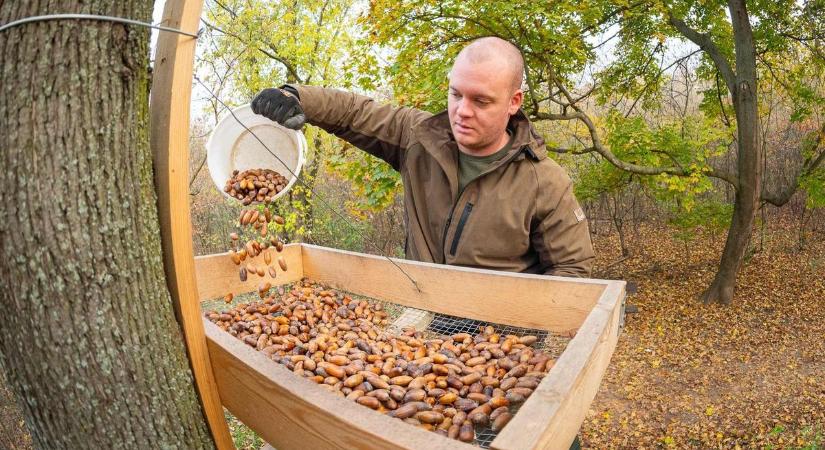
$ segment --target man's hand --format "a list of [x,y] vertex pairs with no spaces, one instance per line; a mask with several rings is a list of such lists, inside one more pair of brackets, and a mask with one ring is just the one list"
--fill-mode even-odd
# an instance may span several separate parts
[[255,96],[251,104],[252,109],[254,113],[262,115],[277,123],[294,130],[300,130],[304,124],[306,120],[303,110],[300,105],[298,98],[283,89],[271,88],[263,90]]

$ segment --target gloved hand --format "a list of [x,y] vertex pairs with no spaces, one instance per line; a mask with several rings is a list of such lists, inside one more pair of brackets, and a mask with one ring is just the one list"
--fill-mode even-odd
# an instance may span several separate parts
[[252,101],[251,106],[254,113],[262,115],[277,123],[294,130],[300,130],[305,123],[306,119],[298,98],[284,89],[268,88],[258,93]]

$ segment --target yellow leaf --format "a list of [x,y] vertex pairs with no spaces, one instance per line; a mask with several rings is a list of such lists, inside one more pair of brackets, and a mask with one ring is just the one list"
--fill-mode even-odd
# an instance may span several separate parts
[[705,411],[705,414],[708,416],[712,416],[714,412],[714,410],[713,406],[708,406]]

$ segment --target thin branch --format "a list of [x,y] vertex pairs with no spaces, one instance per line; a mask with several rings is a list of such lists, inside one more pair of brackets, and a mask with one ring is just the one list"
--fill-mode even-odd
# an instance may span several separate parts
[[726,171],[720,168],[711,167],[710,171],[706,173],[708,176],[722,180],[728,183],[734,187],[734,189],[738,189],[738,177],[734,174]]
[[277,54],[277,48],[271,43],[266,43],[269,51],[259,46],[253,45],[242,37],[234,33],[228,32],[213,24],[201,18],[201,22],[203,23],[209,28],[236,39],[247,46],[253,47],[271,59],[272,59],[281,63],[292,77],[300,82],[301,82],[301,78],[298,74],[296,69],[293,64],[286,59]]
[[669,23],[675,27],[681,34],[697,45],[709,55],[714,62],[718,70],[721,74],[731,94],[736,94],[736,77],[731,65],[711,38],[710,34],[701,33],[691,28],[682,20],[677,18],[673,15],[672,11],[668,11]]
[[237,17],[237,13],[233,10],[222,3],[218,0],[215,0],[215,2],[219,7],[225,11],[230,15],[232,19],[236,19]]
[[197,168],[192,174],[189,183],[189,187],[191,191],[191,189],[199,173],[202,169],[207,159],[207,154],[205,151],[203,157],[199,163]]
[[271,43],[266,43],[267,47],[272,51],[267,51],[263,49],[259,48],[257,49],[264,54],[272,59],[281,63],[286,69],[292,78],[293,78],[299,83],[303,83],[302,79],[299,75],[294,65],[286,59],[278,55],[278,49]]
[[[795,176],[792,179],[793,181],[787,185],[785,189],[778,193],[769,193],[765,191],[764,187],[760,197],[762,201],[778,207],[785,205],[799,188],[799,179],[810,174],[819,168],[825,161],[825,147],[817,155],[817,151],[822,145],[825,138],[825,121],[816,132],[817,134],[816,138],[810,145],[811,155],[805,160]],[[806,149],[800,149],[802,153]]]
[[601,30],[603,25],[607,24],[609,22],[614,18],[625,12],[629,11],[639,6],[645,5],[645,2],[638,2],[633,4],[620,7],[608,13],[595,23],[583,28],[579,34],[584,35],[593,31],[597,31]]
[[809,174],[818,168],[822,164],[825,159],[825,148],[820,152],[818,156],[814,159],[813,155],[816,154],[817,149],[821,146],[825,137],[825,123],[824,121],[818,132],[815,140],[811,145],[811,156],[808,157],[803,164],[805,174]]
[[603,145],[596,126],[589,117],[574,100],[571,94],[560,80],[556,78],[552,66],[548,66],[548,79],[556,85],[568,104],[575,112],[558,114],[541,113],[537,115],[539,119],[556,120],[576,120],[581,122],[587,127],[593,146],[578,150],[574,149],[555,148],[549,150],[559,153],[572,153],[576,154],[591,153],[597,153],[621,170],[641,175],[650,175],[667,174],[681,176],[687,176],[691,172],[679,166],[663,167],[644,166],[623,161]]
[[725,109],[725,106],[721,96],[721,89],[719,85],[719,74],[717,71],[715,78],[717,89],[716,88],[717,93],[717,97],[720,108],[722,115],[723,121],[727,127],[731,126],[730,120]]
[[[695,50],[684,56],[677,59],[667,66],[660,69],[654,78],[644,86],[642,90],[624,116],[628,118],[636,105],[644,95],[646,91],[660,79],[664,73],[674,66],[688,60],[702,50]],[[663,46],[659,43],[651,55],[650,59],[646,65],[652,60],[657,50]]]
[[556,153],[560,154],[564,154],[581,155],[596,152],[598,150],[594,147],[587,147],[579,149],[568,148],[564,147],[547,147],[547,150]]

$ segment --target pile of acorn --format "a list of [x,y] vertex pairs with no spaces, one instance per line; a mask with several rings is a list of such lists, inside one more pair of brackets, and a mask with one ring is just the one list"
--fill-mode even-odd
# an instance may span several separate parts
[[274,196],[280,192],[287,186],[288,182],[286,178],[276,171],[269,169],[250,169],[242,172],[234,170],[230,179],[226,181],[224,191],[229,195],[239,200],[245,205],[249,205],[253,203],[263,203],[267,204],[273,201]]
[[260,301],[240,304],[225,312],[209,311],[204,314],[210,321],[293,372],[361,405],[431,431],[466,442],[474,442],[478,431],[489,427],[496,432],[502,429],[513,416],[513,408],[526,401],[555,362],[549,355],[532,347],[538,337],[499,334],[492,326],[482,326],[476,335],[465,333],[428,338],[414,329],[405,329],[399,336],[385,331],[389,318],[381,304],[357,299],[303,279],[286,290],[282,287],[273,290],[270,282],[260,283],[258,290]]

